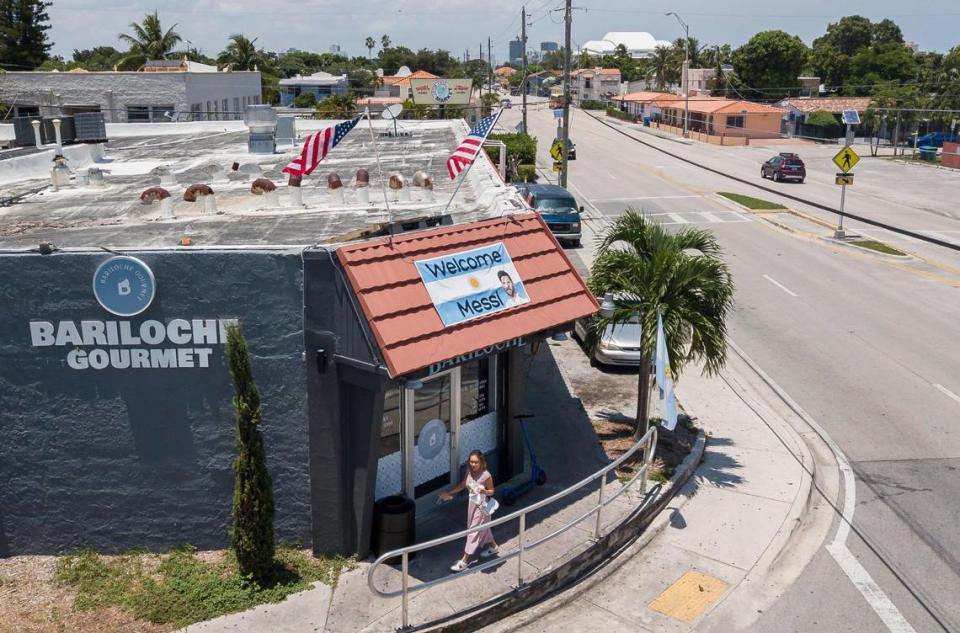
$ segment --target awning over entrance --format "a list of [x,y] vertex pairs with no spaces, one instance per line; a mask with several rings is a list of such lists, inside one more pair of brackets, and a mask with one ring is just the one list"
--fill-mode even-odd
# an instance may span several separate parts
[[[596,301],[539,215],[530,213],[441,228],[342,246],[337,253],[378,344],[391,377],[405,375],[439,362],[501,343],[547,330],[595,313],[599,308]],[[512,261],[529,301],[520,305],[445,327],[415,263],[444,255],[488,247],[502,242]]]

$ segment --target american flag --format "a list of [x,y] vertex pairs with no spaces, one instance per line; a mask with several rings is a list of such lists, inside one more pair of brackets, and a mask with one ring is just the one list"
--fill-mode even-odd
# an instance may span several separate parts
[[494,126],[501,111],[497,111],[479,121],[447,160],[446,164],[450,178],[454,179],[463,171],[465,167],[473,163],[484,141]]
[[335,146],[355,127],[361,117],[357,117],[351,120],[318,131],[308,136],[305,141],[300,155],[283,168],[282,172],[296,176],[310,175],[329,152]]

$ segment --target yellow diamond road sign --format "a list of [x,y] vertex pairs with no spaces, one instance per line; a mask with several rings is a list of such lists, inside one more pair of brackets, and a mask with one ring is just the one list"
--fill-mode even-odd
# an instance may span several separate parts
[[563,155],[563,143],[560,141],[556,141],[552,146],[550,152],[551,156],[557,161],[562,161]]
[[844,172],[848,172],[859,162],[860,158],[853,150],[850,146],[846,146],[833,157],[833,162]]

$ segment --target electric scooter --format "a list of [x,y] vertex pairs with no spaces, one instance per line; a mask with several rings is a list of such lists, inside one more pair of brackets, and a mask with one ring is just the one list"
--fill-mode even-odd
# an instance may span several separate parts
[[520,426],[525,446],[530,456],[531,464],[531,469],[530,478],[515,487],[505,486],[500,486],[500,495],[503,502],[509,506],[513,505],[519,497],[528,492],[536,485],[541,486],[545,484],[547,480],[546,472],[539,466],[524,426],[522,420],[533,416],[529,414],[521,414],[514,418],[521,421]]

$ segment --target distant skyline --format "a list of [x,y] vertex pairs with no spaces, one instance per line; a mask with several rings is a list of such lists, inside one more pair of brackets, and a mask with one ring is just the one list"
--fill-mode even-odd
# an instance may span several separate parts
[[[111,0],[55,0],[50,8],[52,52],[69,60],[73,50],[108,45],[122,50],[117,35],[130,31],[129,25],[157,9],[164,29],[174,26],[188,45],[214,57],[225,47],[230,34],[239,33],[257,39],[256,46],[278,52],[293,48],[325,53],[335,44],[348,56],[367,56],[364,39],[371,35],[377,42],[376,55],[382,34],[390,37],[392,44],[412,48],[446,49],[459,58],[468,49],[471,59],[479,55],[481,43],[486,57],[487,37],[494,38],[493,59],[500,64],[508,59],[508,42],[520,33],[520,6],[528,6],[528,47],[538,51],[541,41],[563,42],[562,0],[532,0],[526,3],[509,0],[489,0],[483,8],[468,0],[434,0],[426,2],[407,0],[353,0],[349,3],[330,0],[278,0],[267,2],[248,0],[169,0],[159,6],[152,2]],[[802,4],[771,3],[766,0],[740,0],[734,8],[726,8],[711,0],[678,0],[661,4],[631,0],[577,0],[573,5],[587,9],[574,11],[572,35],[574,49],[588,40],[601,38],[608,31],[649,31],[656,39],[673,40],[684,35],[679,23],[665,11],[677,11],[690,27],[690,35],[704,44],[742,45],[756,32],[778,28],[800,37],[808,45],[825,31],[828,24],[846,15],[859,14],[876,21],[888,17],[901,26],[905,39],[916,43],[920,49],[944,52],[959,44],[960,4],[957,0],[927,0],[912,4],[894,0],[807,0]]]

